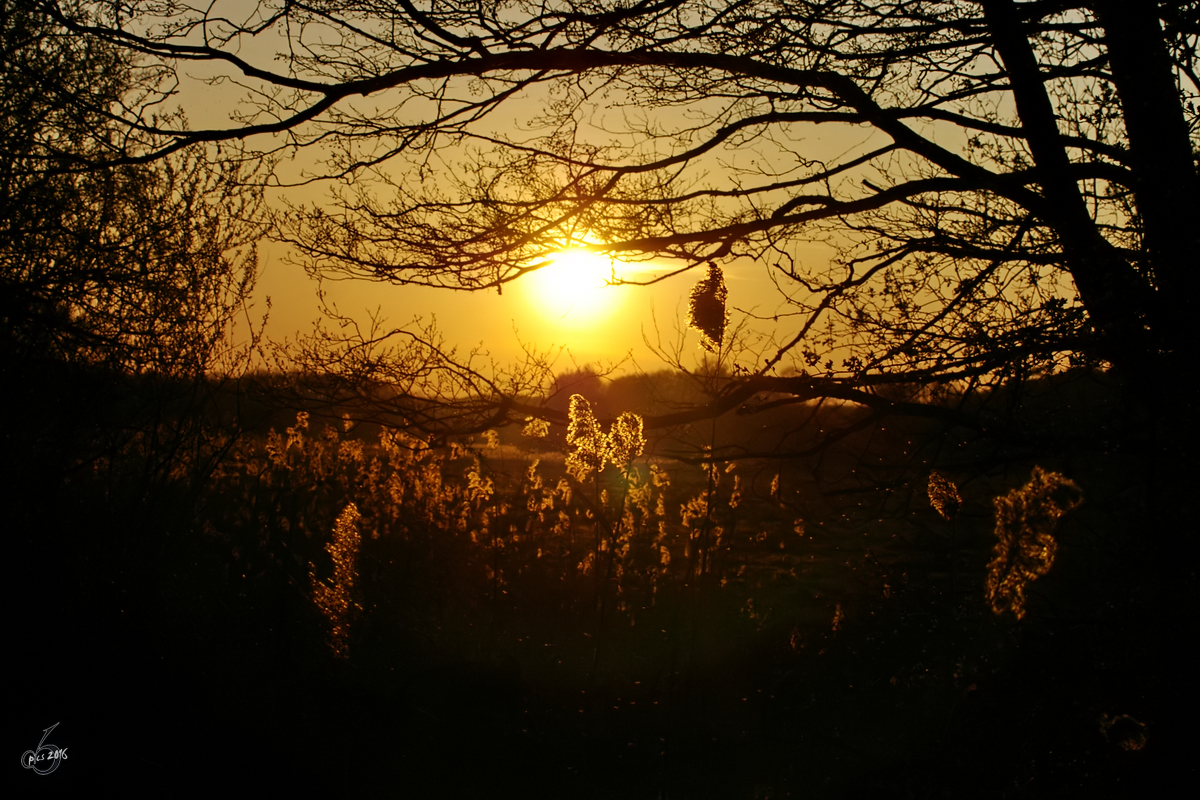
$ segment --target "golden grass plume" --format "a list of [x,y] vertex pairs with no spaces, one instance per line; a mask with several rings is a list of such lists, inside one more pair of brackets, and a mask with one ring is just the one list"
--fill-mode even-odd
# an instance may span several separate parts
[[361,542],[361,537],[358,530],[358,522],[361,518],[357,507],[352,501],[345,508],[335,522],[333,538],[325,547],[334,562],[334,574],[329,582],[320,581],[316,576],[316,566],[310,562],[310,578],[314,602],[330,626],[329,645],[335,656],[342,658],[348,657],[349,627],[353,610],[359,607],[352,600],[351,592],[357,576],[356,561]]
[[1035,466],[1030,480],[1026,485],[994,499],[996,511],[996,534],[999,540],[993,550],[993,557],[988,566],[986,598],[995,614],[1011,610],[1019,620],[1025,615],[1025,591],[1028,584],[1048,572],[1053,563],[1058,546],[1053,534],[1061,516],[1081,504],[1083,496],[1079,486],[1058,473],[1043,470]]

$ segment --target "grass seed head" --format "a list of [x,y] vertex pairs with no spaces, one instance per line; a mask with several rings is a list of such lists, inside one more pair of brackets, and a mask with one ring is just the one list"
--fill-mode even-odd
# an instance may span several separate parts
[[944,520],[953,521],[961,507],[962,502],[957,486],[935,470],[930,472],[928,487],[928,494],[931,505]]
[[1024,616],[1025,590],[1029,583],[1048,572],[1053,563],[1057,548],[1053,534],[1060,518],[1082,503],[1082,492],[1077,485],[1060,474],[1035,467],[1030,480],[1026,485],[995,499],[997,543],[993,550],[993,558],[989,564],[985,596],[996,615],[1010,609],[1019,620]]
[[328,583],[317,579],[315,565],[310,563],[310,578],[314,602],[329,624],[330,630],[329,645],[334,655],[340,658],[348,657],[348,642],[351,617],[357,606],[352,599],[352,590],[357,577],[356,561],[361,543],[358,524],[361,517],[356,505],[351,501],[336,520],[332,539],[325,548],[331,557],[334,565],[334,574]]
[[587,400],[582,395],[573,394],[569,402],[569,420],[566,441],[573,449],[566,459],[567,471],[580,482],[585,481],[593,472],[602,470],[607,456],[608,442]]
[[626,411],[618,417],[607,437],[607,458],[614,464],[623,469],[632,461],[643,453],[646,443],[643,433],[643,421],[640,416]]
[[521,435],[532,438],[543,438],[547,436],[549,432],[549,423],[545,420],[534,417],[527,417]]

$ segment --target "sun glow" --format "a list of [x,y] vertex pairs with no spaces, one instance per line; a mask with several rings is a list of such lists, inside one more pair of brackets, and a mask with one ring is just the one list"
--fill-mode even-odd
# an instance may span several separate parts
[[559,319],[563,325],[580,326],[595,324],[615,312],[619,306],[619,294],[616,288],[606,285],[614,274],[614,263],[608,256],[581,249],[569,249],[552,256],[549,264],[531,274],[532,301],[545,317]]

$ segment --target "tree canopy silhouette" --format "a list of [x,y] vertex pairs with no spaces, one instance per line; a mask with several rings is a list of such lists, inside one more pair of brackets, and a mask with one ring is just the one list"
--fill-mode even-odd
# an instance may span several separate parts
[[72,34],[24,2],[5,2],[0,27],[4,65],[0,88],[0,270],[2,334],[6,362],[47,360],[112,369],[126,373],[196,377],[218,366],[230,354],[229,327],[248,301],[257,273],[255,241],[263,232],[262,191],[246,181],[250,172],[237,164],[214,164],[202,145],[188,147],[151,162],[104,163],[115,153],[132,153],[125,128],[111,111],[146,88],[131,52],[100,39]]
[[[110,501],[118,496],[138,499],[176,479],[204,477],[229,446],[237,427],[212,400],[221,379],[245,370],[259,331],[257,319],[234,322],[248,311],[257,272],[256,242],[266,229],[262,189],[249,161],[222,162],[205,144],[194,144],[157,159],[116,159],[138,152],[116,111],[145,97],[159,79],[142,71],[137,54],[118,44],[70,31],[34,3],[6,0],[0,4],[0,331],[0,375],[10,407],[22,409],[20,420],[3,438],[3,481],[12,497],[49,503],[68,481],[84,497],[92,476]],[[88,19],[90,10],[76,4],[70,9],[76,24]]]
[[[282,231],[314,271],[465,290],[496,290],[545,264],[545,255],[571,242],[631,259],[676,258],[681,270],[750,257],[771,269],[792,299],[795,328],[727,394],[779,391],[867,400],[882,386],[978,382],[1072,363],[1116,365],[1132,380],[1168,388],[1188,354],[1200,207],[1196,160],[1200,5],[1194,2],[1127,3],[992,0],[937,2],[644,0],[640,2],[262,3],[251,9],[169,2],[86,4],[90,17],[53,1],[34,5],[82,38],[138,55],[142,93],[102,111],[121,134],[96,162],[142,163],[203,142],[240,142],[274,151],[324,147],[326,173],[344,178],[333,205],[291,209]],[[187,130],[154,110],[170,103],[184,72],[198,64],[247,90],[247,102],[227,127]],[[864,143],[833,157],[811,155],[806,137],[831,127],[852,130]],[[840,253],[829,265],[798,261],[797,242],[830,241]],[[778,378],[773,371],[788,364],[814,373]],[[64,95],[64,100],[86,109],[89,98]]]

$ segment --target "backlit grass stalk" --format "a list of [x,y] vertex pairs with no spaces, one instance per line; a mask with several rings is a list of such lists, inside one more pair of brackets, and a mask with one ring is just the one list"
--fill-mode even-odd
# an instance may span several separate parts
[[[718,478],[714,457],[717,434],[716,417],[711,420],[709,440],[706,449],[709,458],[704,462],[707,475],[706,488],[703,497],[703,516],[699,533],[693,540],[691,521],[698,509],[694,500],[680,510],[688,540],[688,559],[681,588],[691,612],[690,659],[695,664],[704,578],[707,568],[709,541],[712,528],[716,489]],[[709,262],[707,275],[693,287],[689,300],[688,325],[700,334],[700,347],[716,356],[709,390],[714,396],[718,389],[721,364],[724,353],[724,336],[728,322],[727,291],[721,269],[713,262]],[[678,639],[674,638],[672,649],[668,694],[669,712],[673,719],[676,714],[674,699],[674,686],[678,652]],[[691,695],[691,672],[689,670],[685,698]],[[671,750],[669,741],[666,750]],[[669,730],[668,739],[673,735]]]
[[[618,548],[618,533],[624,521],[624,506],[628,491],[630,465],[644,450],[643,420],[638,415],[626,412],[621,414],[606,434],[592,412],[589,402],[579,394],[570,397],[567,442],[573,449],[566,458],[567,472],[579,482],[592,480],[595,499],[593,508],[594,540],[591,568],[595,571],[595,605],[597,616],[595,644],[588,684],[592,683],[598,662],[606,605],[607,584],[611,579]],[[617,467],[622,472],[623,490],[620,503],[621,519],[614,524],[609,521],[607,511],[607,494],[599,489],[599,477],[608,462]],[[602,573],[600,565],[601,551],[601,526],[607,535],[608,561]]]
[[[727,299],[728,295],[721,269],[713,262],[708,262],[708,274],[692,288],[689,300],[688,325],[700,334],[700,344],[703,349],[716,356],[710,392],[716,394],[724,348],[724,335],[728,322]],[[695,566],[697,580],[696,593],[707,569],[707,558],[712,521],[716,484],[715,463],[711,459],[716,446],[716,417],[711,422],[708,450],[710,459],[706,464],[708,478],[705,496],[705,512],[698,543],[698,551]],[[698,593],[694,602],[699,602]],[[689,565],[689,575],[693,571]]]
[[1058,546],[1053,535],[1062,516],[1082,503],[1082,492],[1077,485],[1060,474],[1043,470],[1035,466],[1030,480],[1026,485],[995,499],[997,543],[988,567],[986,598],[994,613],[999,614],[1010,609],[1019,620],[1025,616],[1025,591],[1030,582],[1046,574],[1052,566]]
[[931,470],[927,491],[931,505],[943,519],[950,522],[949,562],[949,591],[953,607],[957,608],[954,598],[954,588],[956,553],[955,546],[956,520],[962,505],[961,497],[955,484],[935,470]]
[[361,517],[355,504],[350,502],[336,520],[332,540],[324,547],[334,562],[334,574],[328,582],[317,579],[315,564],[309,563],[313,601],[329,625],[329,647],[337,658],[346,658],[349,654],[349,630],[353,612],[362,608],[352,599],[352,592],[357,576],[356,560],[361,544],[358,523]]

